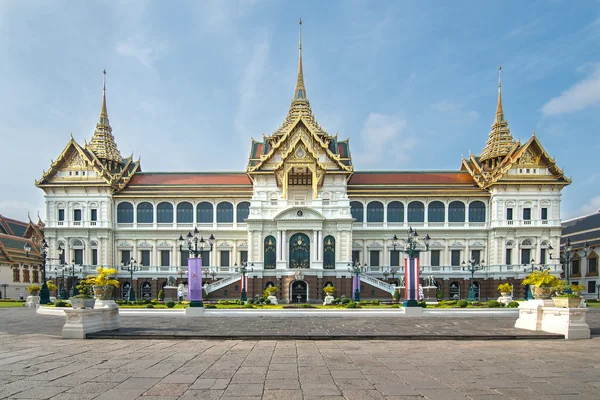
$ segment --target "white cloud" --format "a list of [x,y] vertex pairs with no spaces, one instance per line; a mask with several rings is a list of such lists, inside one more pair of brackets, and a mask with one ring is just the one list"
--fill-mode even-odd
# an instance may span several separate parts
[[593,69],[593,72],[586,78],[577,83],[570,88],[563,92],[560,96],[553,98],[542,107],[543,114],[547,116],[556,115],[579,111],[590,106],[600,105],[600,65],[596,64]]
[[582,206],[578,209],[571,211],[566,211],[563,219],[569,219],[578,217],[592,214],[600,212],[600,196],[597,196],[590,199],[586,204]]
[[157,41],[152,43],[141,34],[136,34],[116,44],[115,51],[119,54],[128,57],[135,57],[143,66],[153,69],[153,63],[159,59],[161,54],[166,48],[166,43],[162,41]]
[[[362,145],[354,157],[359,164],[364,165],[381,165],[385,164],[390,165],[384,160],[394,160],[394,168],[409,161],[408,153],[415,145],[417,141],[407,136],[406,129],[407,124],[405,120],[394,116],[390,116],[377,113],[370,113],[363,125],[360,135]],[[400,147],[405,151],[395,151]]]

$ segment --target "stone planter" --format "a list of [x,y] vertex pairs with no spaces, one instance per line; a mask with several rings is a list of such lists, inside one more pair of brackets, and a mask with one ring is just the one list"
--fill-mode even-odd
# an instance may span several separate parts
[[279,304],[278,303],[278,301],[276,297],[277,296],[268,296],[269,301],[270,299],[270,304],[275,305]]
[[72,308],[77,309],[90,308],[94,308],[95,302],[96,300],[93,298],[88,299],[78,298],[70,298],[69,301],[72,307]]
[[577,308],[581,302],[581,298],[575,298],[557,297],[553,297],[552,299],[554,303],[554,306],[560,308]]
[[332,302],[334,299],[334,297],[330,295],[327,295],[324,299],[323,305],[328,305],[332,304]]
[[39,290],[37,291],[31,291],[30,294],[32,296],[39,296],[40,291]]
[[553,289],[551,286],[542,286],[538,287],[538,286],[531,285],[530,287],[532,295],[534,299],[550,299],[551,295],[552,295]]
[[502,297],[511,297],[511,292],[500,292]]
[[112,299],[113,291],[113,286],[93,286],[93,289],[94,295],[97,299],[102,300],[107,300]]

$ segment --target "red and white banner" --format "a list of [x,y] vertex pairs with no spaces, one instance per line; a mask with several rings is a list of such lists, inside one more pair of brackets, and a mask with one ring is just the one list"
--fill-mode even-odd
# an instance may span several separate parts
[[405,300],[419,300],[420,264],[420,258],[405,258]]
[[239,289],[240,293],[242,292],[242,288],[246,287],[246,293],[248,290],[248,275],[245,275],[245,281],[244,283],[241,276],[240,279],[240,285]]

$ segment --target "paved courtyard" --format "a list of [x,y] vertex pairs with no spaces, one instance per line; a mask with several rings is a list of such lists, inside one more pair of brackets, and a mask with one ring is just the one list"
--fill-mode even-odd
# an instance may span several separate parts
[[[600,338],[579,341],[549,340],[476,341],[458,340],[423,341],[415,340],[335,340],[166,340],[144,339],[64,340],[57,335],[65,318],[39,315],[24,309],[0,310],[0,398],[17,399],[221,399],[442,399],[597,399],[600,387]],[[147,326],[170,327],[177,319],[152,317],[144,319]],[[236,318],[203,318],[208,325],[226,319],[232,324],[241,323]],[[479,318],[480,325],[512,320]],[[405,324],[413,324],[419,319],[405,318]],[[268,324],[269,318],[257,318],[258,323]],[[298,322],[309,318],[293,318]]]

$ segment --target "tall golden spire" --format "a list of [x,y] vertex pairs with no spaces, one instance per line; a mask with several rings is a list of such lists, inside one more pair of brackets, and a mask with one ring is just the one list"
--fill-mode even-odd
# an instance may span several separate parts
[[111,127],[109,121],[106,104],[106,70],[103,70],[103,90],[102,103],[100,117],[93,136],[87,147],[90,150],[112,170],[117,168],[124,162],[115,142]]
[[490,168],[494,168],[501,159],[506,156],[515,143],[508,126],[508,123],[504,116],[502,100],[501,81],[501,65],[498,68],[498,96],[496,113],[494,121],[492,125],[490,134],[485,146],[480,156],[480,162],[488,162]]
[[304,84],[303,74],[302,57],[302,21],[300,18],[299,23],[299,55],[298,74],[296,87],[295,92],[294,100],[298,100],[305,101],[306,99],[306,90]]

